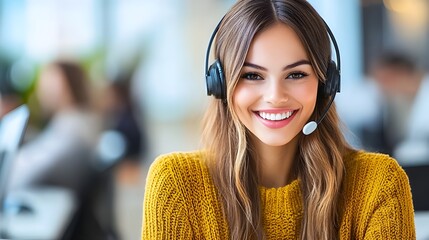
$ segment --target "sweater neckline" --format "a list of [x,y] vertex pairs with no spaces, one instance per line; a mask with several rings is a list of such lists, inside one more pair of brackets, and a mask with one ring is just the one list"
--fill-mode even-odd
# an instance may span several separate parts
[[259,189],[261,193],[261,195],[265,195],[267,194],[269,195],[276,194],[274,195],[281,194],[292,192],[299,189],[299,179],[296,179],[284,186],[280,187],[264,187],[266,186],[259,185]]

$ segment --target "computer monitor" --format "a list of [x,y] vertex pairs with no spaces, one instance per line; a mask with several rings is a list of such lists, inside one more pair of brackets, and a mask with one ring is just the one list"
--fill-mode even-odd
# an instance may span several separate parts
[[29,116],[29,108],[25,105],[21,105],[5,115],[0,121],[0,213],[2,213],[3,207],[3,201],[6,194],[7,189],[7,185],[8,175],[11,170],[12,164],[18,149],[22,141],[24,135],[28,120]]
[[412,197],[415,212],[416,211],[429,211],[429,187],[428,183],[429,179],[429,164],[424,164],[426,165],[404,166],[403,168],[408,175],[409,181],[411,187]]

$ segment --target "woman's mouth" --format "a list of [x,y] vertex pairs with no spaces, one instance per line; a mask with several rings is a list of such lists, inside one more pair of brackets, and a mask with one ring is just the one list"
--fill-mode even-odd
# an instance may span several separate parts
[[293,111],[288,111],[280,113],[271,113],[260,111],[256,113],[262,118],[268,120],[275,121],[279,121],[287,119],[293,115],[294,111],[292,110]]
[[298,111],[299,110],[287,110],[281,111],[275,110],[277,111],[255,111],[254,113],[258,118],[261,122],[264,125],[269,128],[278,129],[276,128],[281,128],[289,124],[292,120]]

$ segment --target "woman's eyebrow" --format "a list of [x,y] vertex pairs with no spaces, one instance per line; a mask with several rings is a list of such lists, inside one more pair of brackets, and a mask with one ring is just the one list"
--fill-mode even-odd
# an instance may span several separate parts
[[267,68],[260,66],[259,65],[247,62],[245,62],[243,66],[254,68],[265,71],[267,71]]
[[[288,65],[283,68],[283,70],[285,70],[296,67],[300,65],[306,64],[310,65],[311,63],[307,60],[304,59]],[[259,65],[248,62],[245,62],[243,65],[243,66],[248,67],[250,67],[265,71],[267,71],[267,68],[264,67]]]
[[306,64],[311,65],[311,63],[307,60],[303,59],[291,64],[284,67],[283,70],[291,69],[292,68],[297,67],[297,66]]

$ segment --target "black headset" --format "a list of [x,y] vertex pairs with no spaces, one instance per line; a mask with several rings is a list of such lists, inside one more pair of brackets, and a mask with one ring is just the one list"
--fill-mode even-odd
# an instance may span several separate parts
[[[218,99],[226,100],[226,82],[222,65],[219,59],[216,59],[215,62],[208,67],[208,63],[210,52],[211,47],[214,39],[217,33],[222,22],[223,17],[217,25],[210,38],[206,53],[205,66],[205,75],[206,81],[207,95],[212,95]],[[340,92],[340,66],[341,66],[339,49],[335,38],[331,30],[324,20],[324,22],[326,29],[335,49],[336,57],[336,63],[330,59],[327,70],[326,80],[321,89],[323,96],[328,97],[332,96],[331,100],[328,107],[329,108],[333,101],[337,92]]]

